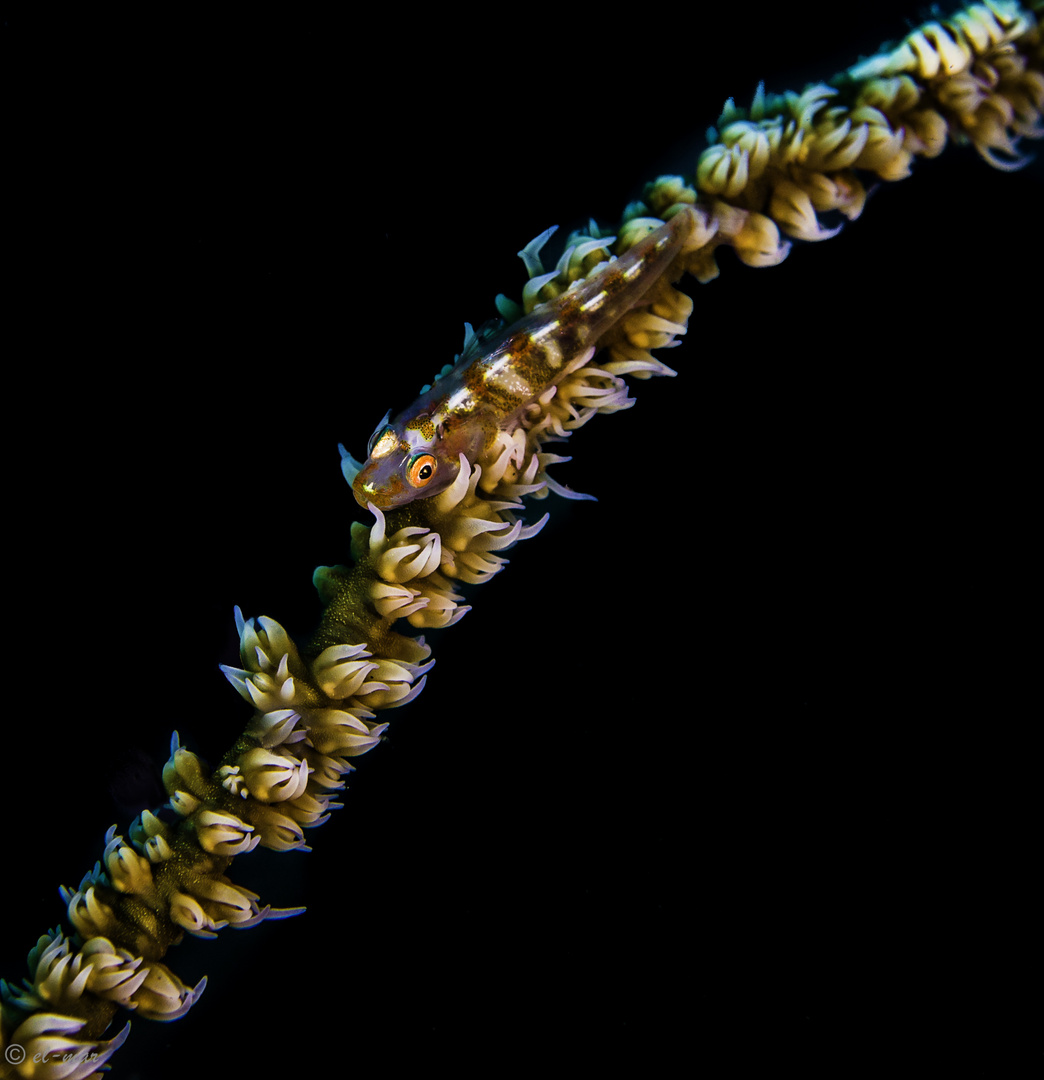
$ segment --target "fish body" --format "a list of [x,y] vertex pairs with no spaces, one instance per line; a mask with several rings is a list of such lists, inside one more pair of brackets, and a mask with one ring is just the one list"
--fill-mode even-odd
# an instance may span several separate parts
[[528,405],[572,372],[590,361],[606,332],[637,304],[675,259],[694,229],[694,214],[687,207],[625,252],[551,301],[538,305],[527,315],[474,347],[467,347],[452,370],[426,390],[411,406],[390,420],[387,416],[371,437],[367,459],[354,478],[353,489],[357,502],[388,509],[437,494],[451,484],[459,472],[461,453],[472,464],[493,448],[501,431],[515,431]]

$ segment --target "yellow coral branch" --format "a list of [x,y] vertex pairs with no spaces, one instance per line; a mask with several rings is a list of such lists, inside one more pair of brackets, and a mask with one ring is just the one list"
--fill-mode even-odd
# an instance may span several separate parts
[[[692,506],[694,494],[700,496],[701,477],[726,467],[745,480],[733,506],[730,496],[717,501],[715,518],[720,523],[722,505],[735,509],[764,497],[765,470],[779,469],[779,444],[768,434],[799,440],[829,456],[837,451],[840,423],[823,422],[794,436],[794,427],[817,423],[817,413],[786,381],[793,379],[832,415],[856,412],[869,440],[895,438],[894,412],[883,407],[891,398],[876,388],[870,366],[861,369],[864,376],[842,381],[837,394],[827,393],[827,385],[841,362],[865,342],[874,361],[872,371],[886,373],[892,386],[907,387],[911,367],[927,365],[944,382],[973,340],[980,350],[975,357],[986,366],[1004,365],[1007,359],[1005,334],[996,331],[995,352],[982,353],[982,343],[993,339],[983,324],[996,318],[997,299],[993,253],[980,245],[979,235],[1020,231],[1028,244],[1039,235],[1039,224],[1025,207],[1040,205],[1022,196],[1010,198],[986,176],[976,182],[973,209],[960,218],[956,206],[947,221],[959,220],[968,237],[961,261],[938,256],[919,224],[916,233],[903,233],[892,244],[895,262],[902,262],[906,251],[918,252],[921,271],[913,278],[897,273],[842,291],[848,318],[834,322],[822,311],[829,293],[819,279],[807,285],[797,304],[792,296],[777,307],[771,307],[771,292],[782,287],[767,281],[764,286],[743,277],[743,303],[732,309],[716,300],[713,315],[700,310],[693,325],[701,331],[696,345],[670,355],[672,366],[683,369],[686,361],[674,359],[679,354],[704,374],[699,392],[679,400],[666,389],[655,401],[661,402],[650,425],[630,429],[636,434],[625,436],[609,435],[596,456],[598,474],[620,490],[629,512],[627,526],[609,531],[611,524],[600,518],[612,545],[612,559],[592,562],[592,555],[555,542],[552,556],[533,555],[544,574],[561,566],[557,597],[540,608],[540,619],[532,620],[532,595],[500,593],[512,620],[491,642],[483,629],[460,646],[468,658],[467,678],[473,682],[472,700],[429,698],[431,689],[416,707],[440,723],[439,748],[444,754],[459,743],[462,711],[500,722],[505,700],[520,705],[511,740],[519,755],[534,760],[560,744],[558,733],[549,729],[543,718],[548,700],[563,692],[563,680],[551,679],[547,672],[547,651],[563,651],[567,645],[549,629],[564,619],[563,612],[591,612],[598,592],[606,595],[608,603],[600,611],[618,611],[627,605],[629,613],[618,623],[602,618],[587,632],[593,637],[614,642],[611,654],[603,647],[587,650],[571,636],[568,642],[570,687],[588,687],[605,681],[615,688],[594,715],[611,717],[614,706],[622,715],[612,728],[614,742],[620,746],[646,739],[649,732],[632,727],[635,711],[642,712],[645,681],[651,678],[648,659],[629,651],[638,626],[644,633],[650,622],[660,626],[692,611],[685,575],[702,560],[706,522],[674,524],[665,536],[649,523],[681,505]],[[233,484],[229,497],[248,525],[234,526],[235,516],[207,515],[215,524],[209,528],[240,528],[236,549],[244,553],[245,571],[260,577],[259,566],[277,566],[284,552],[297,549],[299,540],[286,534],[293,530],[308,540],[309,556],[334,561],[343,556],[343,544],[331,531],[320,534],[330,553],[314,552],[311,529],[321,517],[339,517],[333,500],[345,497],[335,472],[325,506],[322,496],[303,495],[297,506],[287,492],[298,492],[301,467],[312,467],[305,457],[283,472],[279,459],[298,429],[261,418],[263,411],[243,421],[238,460],[245,461],[244,477]],[[178,710],[194,713],[199,701],[208,700],[207,693],[171,693],[173,666],[179,677],[195,663],[195,643],[189,645],[175,612],[164,612],[149,621],[149,646],[153,649],[147,686],[129,696],[153,701],[158,682],[167,701],[179,696]],[[232,788],[237,775],[258,796],[296,785],[300,776],[265,758],[243,760],[238,774],[226,774]],[[415,579],[408,577],[383,594],[381,600],[391,611],[403,611],[427,598],[429,604],[409,612],[410,616],[434,610],[433,600],[446,594],[448,584],[429,597],[413,593]],[[726,412],[734,424],[717,422],[702,402],[708,398],[721,401],[721,370],[726,367],[744,372],[751,353],[758,358],[748,379],[730,375],[724,387],[737,403]],[[618,569],[623,556],[629,568],[655,573],[651,591],[657,602],[637,611],[632,605],[643,602],[630,586],[631,579]],[[791,213],[806,234],[817,230],[799,196],[784,186],[776,205],[781,217]],[[238,833],[227,821],[206,819],[201,825],[214,846],[249,843],[249,832]],[[345,687],[358,677],[360,669],[346,670],[354,658],[330,657],[328,686],[336,692],[355,693]],[[777,535],[779,515],[760,520],[756,514],[748,523],[763,527],[760,544],[753,536],[736,534],[742,543],[749,544],[752,561],[762,557],[764,538]],[[199,898],[189,897],[183,904],[184,919],[202,929],[217,916],[206,911]],[[260,821],[250,825],[255,830],[267,828],[293,845],[300,834],[292,825]],[[332,723],[330,729],[332,739],[371,738],[348,723]],[[135,880],[135,860],[122,858],[118,848],[112,854],[118,868],[109,872]],[[931,411],[939,401],[924,391],[936,381],[928,377],[919,387],[916,407]],[[781,468],[777,493],[805,483],[805,479]],[[838,498],[838,486],[847,476],[841,470],[816,496]],[[863,221],[835,243],[858,242],[856,230],[865,228],[875,207],[872,202]],[[880,405],[881,429],[868,424],[867,398]],[[563,471],[563,478],[581,490],[605,491],[605,485],[577,480]],[[394,681],[374,679],[369,670],[361,677],[381,684],[368,692],[372,695],[388,694]],[[804,254],[806,268],[816,258],[841,263],[843,256],[812,251]],[[934,193],[925,205],[942,215],[945,197]],[[349,404],[345,409],[350,419],[359,411],[373,412],[374,418],[383,410]],[[176,545],[177,557],[201,542],[194,536]],[[185,716],[164,716],[164,727],[184,726]],[[1019,295],[1019,270],[1014,271],[1007,296]],[[482,668],[496,668],[498,674],[490,682],[480,682]],[[261,692],[279,694],[292,672],[288,669],[285,679]],[[650,472],[668,466],[665,478],[651,485]],[[324,441],[329,445],[352,434],[343,429]],[[648,334],[668,332],[657,322],[643,327]],[[389,373],[385,365],[377,373],[386,392]],[[1028,191],[1022,176],[1003,179],[1022,184],[1014,190]],[[564,714],[573,717],[579,710],[581,726],[586,712],[574,706]],[[1027,319],[1016,310],[1004,313],[1003,319]],[[266,405],[278,414],[279,391]],[[469,570],[479,576],[489,572],[481,562]],[[849,131],[831,153],[844,152]],[[62,695],[75,695],[74,689],[63,681]],[[799,506],[815,506],[815,502],[798,496]],[[214,747],[226,746],[230,739],[214,738]],[[69,872],[62,871],[67,880],[81,869],[79,864]],[[996,130],[985,124],[985,138],[992,138]],[[759,391],[758,382],[781,393]],[[805,460],[791,451],[788,462]],[[775,413],[780,403],[790,418]],[[111,641],[112,633],[101,633],[97,638]],[[466,633],[467,619],[454,633]],[[997,146],[987,142],[987,151],[994,154]],[[420,547],[407,558],[424,555]],[[840,444],[850,453],[851,445],[842,439]],[[769,274],[790,272],[791,265]],[[943,359],[936,361],[931,351],[937,350]],[[127,962],[116,955],[115,967]],[[539,640],[544,647],[535,650],[532,643]],[[809,195],[814,211],[822,210]],[[870,134],[859,152],[865,154]],[[767,290],[754,300],[755,290]],[[836,271],[841,278],[853,271]],[[942,169],[934,175],[943,183]],[[605,421],[622,426],[628,421]],[[747,457],[753,444],[758,452]],[[492,589],[507,587],[499,581]],[[132,687],[135,675],[126,676]],[[207,643],[210,657],[216,651]],[[427,369],[419,377],[431,376]],[[751,424],[751,413],[759,422]]]

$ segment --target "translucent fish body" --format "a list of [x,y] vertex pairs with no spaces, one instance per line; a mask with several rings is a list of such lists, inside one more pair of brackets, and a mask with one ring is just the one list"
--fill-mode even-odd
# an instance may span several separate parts
[[494,446],[500,432],[515,430],[529,404],[592,358],[607,330],[636,305],[672,263],[695,227],[693,212],[684,209],[620,256],[497,334],[466,349],[452,370],[426,390],[411,406],[378,428],[370,442],[368,457],[354,479],[353,488],[358,503],[388,509],[437,494],[451,484],[460,470],[460,454],[473,464]]

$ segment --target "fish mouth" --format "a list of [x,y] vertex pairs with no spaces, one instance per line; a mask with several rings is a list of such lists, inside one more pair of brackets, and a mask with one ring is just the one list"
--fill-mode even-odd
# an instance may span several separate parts
[[376,470],[371,464],[366,466],[358,473],[352,486],[354,496],[358,504],[365,509],[370,504],[382,510],[393,508],[401,502],[402,480],[397,476],[393,476],[383,488],[376,485],[374,475]]
[[356,501],[362,508],[367,509],[370,504],[380,509],[386,509],[388,504],[386,498],[383,493],[377,490],[368,490],[357,481],[353,486],[353,493]]

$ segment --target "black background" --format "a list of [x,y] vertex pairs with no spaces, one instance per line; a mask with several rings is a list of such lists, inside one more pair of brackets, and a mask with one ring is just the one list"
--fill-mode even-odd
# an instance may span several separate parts
[[[821,247],[799,244],[781,267],[754,271],[724,253],[720,280],[699,287],[686,345],[664,357],[680,376],[637,385],[634,410],[591,422],[557,476],[600,502],[535,504],[554,513],[543,535],[520,545],[459,626],[430,638],[438,661],[423,696],[392,719],[389,741],[360,761],[341,813],[309,839],[315,851],[238,860],[232,875],[275,905],[308,904],[304,917],[177,948],[167,959],[185,980],[212,978],[191,1016],[168,1027],[137,1021],[112,1075],[152,1078],[243,1069],[302,1076],[406,1066],[595,1068],[631,1061],[653,1076],[683,1060],[699,1072],[961,1062],[975,1075],[1018,1075],[1034,1061],[1036,922],[1037,789],[1033,766],[1039,705],[1022,692],[1031,662],[1032,385],[1039,358],[1041,166],[1006,175],[956,148],[873,195],[863,218]],[[17,979],[24,950],[62,915],[55,888],[78,883],[119,813],[106,789],[136,759],[164,760],[171,729],[203,757],[218,758],[250,715],[216,668],[236,661],[233,604],[307,634],[320,610],[309,580],[315,564],[344,562],[355,505],[339,473],[338,441],[359,455],[384,410],[401,408],[461,344],[464,322],[490,318],[497,291],[517,295],[524,278],[514,253],[547,225],[611,219],[657,172],[688,170],[724,99],[825,77],[906,26],[896,4],[839,19],[835,5],[809,2],[786,14],[678,9],[608,12],[368,13],[362,22],[278,16],[231,25],[177,19],[127,27],[9,26],[8,47],[27,73],[10,88],[11,224],[28,236],[8,298],[19,330],[7,392],[8,641],[3,764],[6,824],[4,974]]]

